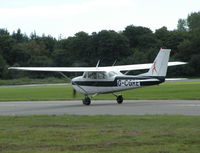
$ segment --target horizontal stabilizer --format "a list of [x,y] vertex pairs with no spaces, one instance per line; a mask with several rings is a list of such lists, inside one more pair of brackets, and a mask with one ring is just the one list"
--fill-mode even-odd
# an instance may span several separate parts
[[165,78],[166,81],[185,81],[189,79],[186,78]]

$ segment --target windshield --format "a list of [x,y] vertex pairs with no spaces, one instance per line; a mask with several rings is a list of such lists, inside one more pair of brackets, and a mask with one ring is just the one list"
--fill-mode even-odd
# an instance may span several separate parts
[[96,79],[106,79],[107,77],[106,72],[85,72],[83,76],[83,78]]

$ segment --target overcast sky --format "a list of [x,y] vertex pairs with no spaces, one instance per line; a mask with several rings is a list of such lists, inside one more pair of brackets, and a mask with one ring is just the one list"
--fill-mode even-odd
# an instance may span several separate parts
[[6,28],[10,33],[19,28],[28,35],[35,30],[38,35],[46,34],[44,35],[51,35],[57,38],[61,35],[64,37],[72,36],[79,31],[83,31],[88,33],[97,32],[103,30],[109,30],[122,31],[126,26],[131,25],[147,27],[154,31],[156,29],[166,26],[170,30],[175,29],[179,18],[186,18],[192,12],[196,12],[200,11],[200,0],[0,0],[0,28]]

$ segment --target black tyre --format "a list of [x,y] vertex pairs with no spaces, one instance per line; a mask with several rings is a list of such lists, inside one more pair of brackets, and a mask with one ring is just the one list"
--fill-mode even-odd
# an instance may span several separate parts
[[90,105],[91,103],[91,101],[89,97],[85,97],[83,100],[83,104],[86,105]]
[[124,96],[120,95],[116,97],[118,98],[116,99],[118,104],[122,104],[123,102],[123,97]]

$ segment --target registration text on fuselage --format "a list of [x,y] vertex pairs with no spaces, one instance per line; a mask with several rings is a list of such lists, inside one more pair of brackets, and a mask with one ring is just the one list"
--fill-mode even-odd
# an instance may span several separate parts
[[127,86],[132,87],[140,87],[140,84],[139,80],[133,79],[118,79],[117,82],[117,86],[121,86],[122,88],[124,86],[129,87]]

